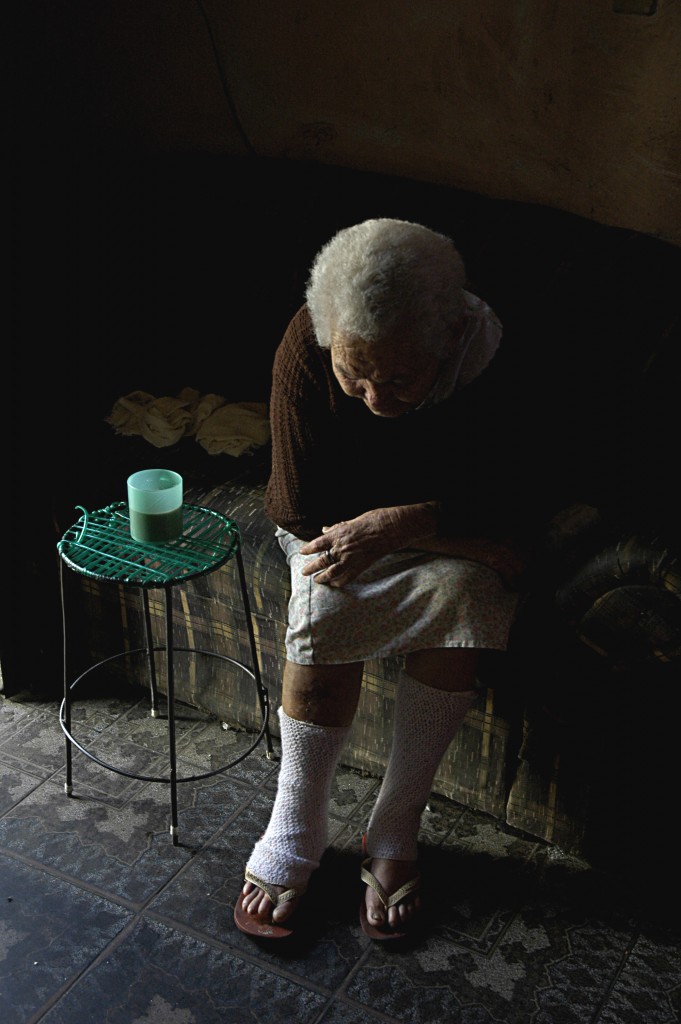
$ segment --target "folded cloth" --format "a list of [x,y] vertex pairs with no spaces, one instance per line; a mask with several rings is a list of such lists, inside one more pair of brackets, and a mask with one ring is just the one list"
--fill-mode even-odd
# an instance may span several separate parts
[[146,392],[137,390],[116,400],[109,416],[104,421],[109,423],[118,434],[127,435],[142,434],[142,419],[145,410],[150,403],[154,401],[154,396]]
[[225,397],[215,394],[207,394],[199,397],[193,408],[193,415],[191,427],[186,431],[192,435],[196,435],[197,431],[208,417],[217,409],[225,405]]
[[192,423],[192,413],[188,407],[191,403],[185,400],[168,396],[155,399],[145,407],[141,422],[141,433],[144,438],[156,447],[165,447],[175,444],[186,432]]
[[254,449],[267,443],[270,438],[270,427],[266,403],[228,403],[217,409],[203,421],[196,433],[196,439],[209,454],[227,454],[234,456],[253,453]]
[[209,454],[227,454],[235,456],[249,453],[268,442],[271,436],[266,403],[226,403],[225,397],[215,394],[201,395],[196,389],[187,387],[181,390],[177,396],[156,397],[144,391],[134,391],[116,400],[109,416],[105,418],[118,434],[129,435],[138,434],[157,448],[172,446],[185,435],[194,436]]

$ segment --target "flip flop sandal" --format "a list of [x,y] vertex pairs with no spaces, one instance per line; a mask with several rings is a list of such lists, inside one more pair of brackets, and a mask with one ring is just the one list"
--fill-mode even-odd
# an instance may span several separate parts
[[[375,891],[386,910],[396,905],[407,896],[418,890],[420,883],[420,873],[411,879],[390,896],[385,891],[379,882],[369,870],[368,866],[373,859],[369,857],[362,862],[361,869],[361,880]],[[386,926],[375,926],[369,922],[366,911],[366,903],[363,898],[360,907],[360,921],[362,929],[366,935],[375,940],[382,941],[404,938],[408,934],[408,930],[399,930]]]
[[240,894],[234,909],[234,922],[240,931],[253,937],[271,939],[282,939],[291,936],[295,930],[288,923],[280,925],[272,921],[273,910],[287,902],[302,895],[304,891],[293,888],[289,888],[280,894],[276,893],[270,884],[264,881],[246,869],[245,874],[245,880],[251,882],[263,891],[269,898],[274,906],[268,913],[250,914],[243,907],[243,894]]

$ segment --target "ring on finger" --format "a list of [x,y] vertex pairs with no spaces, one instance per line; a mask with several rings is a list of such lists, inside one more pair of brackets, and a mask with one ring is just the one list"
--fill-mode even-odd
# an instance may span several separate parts
[[325,551],[329,564],[335,564],[339,561],[337,557],[333,552],[332,548],[330,548]]

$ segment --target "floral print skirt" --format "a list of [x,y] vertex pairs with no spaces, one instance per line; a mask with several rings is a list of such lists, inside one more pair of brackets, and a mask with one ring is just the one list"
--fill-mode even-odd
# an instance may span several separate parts
[[497,573],[475,561],[407,549],[380,558],[350,584],[341,588],[329,587],[301,574],[302,565],[317,556],[301,555],[299,550],[304,541],[277,527],[276,535],[290,567],[292,592],[289,604],[286,643],[288,661],[299,664],[340,664],[381,658],[431,648],[463,647],[481,649],[505,650],[520,598],[519,594],[506,589]]

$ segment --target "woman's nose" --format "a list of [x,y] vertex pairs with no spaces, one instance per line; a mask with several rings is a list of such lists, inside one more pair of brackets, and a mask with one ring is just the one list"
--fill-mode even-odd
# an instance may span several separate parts
[[365,387],[365,396],[367,400],[375,401],[389,393],[391,389],[390,383],[386,382],[387,383],[372,381],[368,381]]

